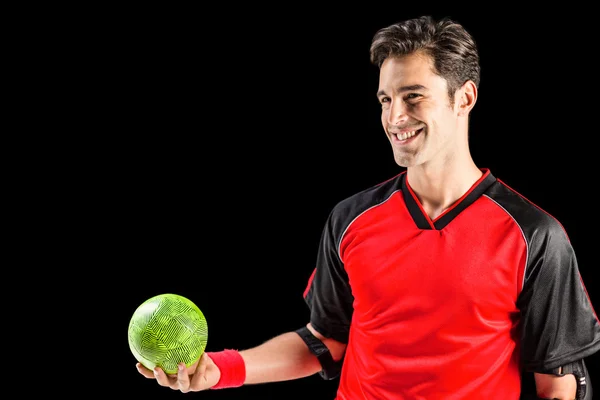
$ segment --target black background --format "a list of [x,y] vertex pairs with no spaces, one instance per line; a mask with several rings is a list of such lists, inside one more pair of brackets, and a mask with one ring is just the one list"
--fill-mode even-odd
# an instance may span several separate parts
[[[147,399],[190,398],[221,399],[334,399],[337,381],[326,382],[315,376],[300,380],[186,395],[162,387],[138,374],[127,341],[128,320],[141,301],[160,293],[178,293],[191,299],[204,311],[209,327],[208,351],[249,348],[307,323],[309,314],[301,297],[313,268],[320,232],[330,209],[341,199],[395,175],[399,171],[381,126],[376,95],[379,71],[368,62],[370,41],[376,30],[395,21],[424,14],[454,17],[475,35],[481,52],[482,77],[478,101],[472,114],[471,145],[475,161],[560,220],[570,235],[592,303],[600,308],[600,293],[593,273],[596,266],[595,201],[594,196],[597,74],[591,61],[595,44],[593,12],[585,9],[529,11],[525,14],[502,3],[490,3],[488,9],[410,8],[381,4],[368,8],[346,6],[335,10],[291,6],[287,9],[227,6],[217,9],[105,9],[81,15],[69,37],[78,37],[80,60],[71,70],[80,80],[81,102],[77,116],[83,121],[85,143],[69,168],[84,178],[85,191],[76,199],[82,210],[73,233],[82,253],[79,275],[110,322],[102,334],[111,346],[95,353],[92,362],[100,377],[85,385],[83,397],[101,392]],[[600,361],[596,355],[588,360],[592,383],[600,390]]]

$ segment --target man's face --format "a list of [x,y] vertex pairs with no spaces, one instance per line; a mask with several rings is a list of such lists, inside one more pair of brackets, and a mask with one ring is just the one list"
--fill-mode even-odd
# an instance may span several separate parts
[[424,164],[432,160],[443,162],[452,155],[459,143],[459,136],[457,132],[457,114],[448,97],[447,84],[445,80],[433,72],[432,62],[429,57],[422,54],[413,54],[397,58],[388,58],[380,68],[378,98],[382,107],[381,121],[392,147],[395,160],[400,166],[411,167]]

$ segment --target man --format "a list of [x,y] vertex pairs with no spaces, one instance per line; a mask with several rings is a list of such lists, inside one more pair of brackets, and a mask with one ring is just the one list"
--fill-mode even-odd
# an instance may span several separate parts
[[591,399],[592,391],[584,359],[600,350],[600,325],[582,281],[569,238],[558,221],[498,179],[487,169],[477,167],[471,156],[468,138],[470,113],[477,101],[480,70],[478,50],[472,36],[453,20],[422,17],[394,24],[377,32],[371,44],[371,60],[380,70],[378,97],[382,109],[381,122],[392,147],[396,163],[407,170],[386,181],[343,200],[333,208],[323,231],[315,269],[304,295],[311,312],[310,323],[295,332],[287,332],[251,349],[205,353],[198,363],[189,368],[182,367],[176,376],[166,376],[162,370],[150,371],[137,364],[140,373],[164,386],[185,392],[295,379],[320,373],[325,379],[340,378],[336,400],[427,399]]

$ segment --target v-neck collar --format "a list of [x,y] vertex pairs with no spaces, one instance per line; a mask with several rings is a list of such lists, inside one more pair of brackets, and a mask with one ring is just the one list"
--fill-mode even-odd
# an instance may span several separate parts
[[469,190],[449,208],[433,220],[426,214],[416,195],[410,187],[407,181],[407,174],[403,173],[401,179],[401,188],[406,205],[410,214],[418,228],[426,230],[441,230],[453,220],[456,216],[479,198],[497,179],[491,174],[490,169],[482,168],[483,176],[476,182],[475,182]]

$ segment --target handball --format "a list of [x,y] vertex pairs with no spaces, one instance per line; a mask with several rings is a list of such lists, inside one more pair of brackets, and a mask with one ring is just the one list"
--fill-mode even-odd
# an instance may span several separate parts
[[142,365],[151,370],[158,366],[168,374],[176,374],[179,363],[183,362],[188,367],[195,363],[202,355],[206,347],[208,335],[207,324],[205,317],[199,308],[192,301],[182,296],[168,293],[155,296],[145,301],[135,310],[129,324],[128,333],[129,347],[134,356]]

